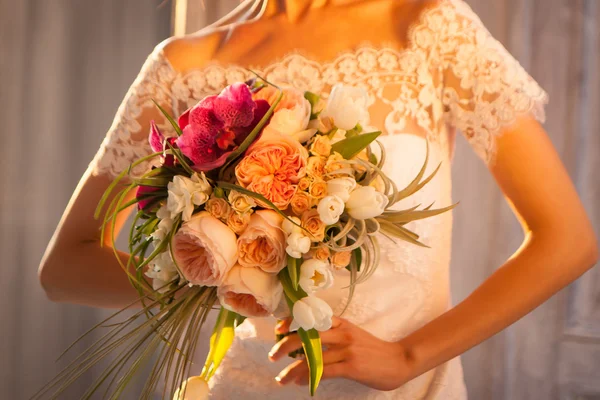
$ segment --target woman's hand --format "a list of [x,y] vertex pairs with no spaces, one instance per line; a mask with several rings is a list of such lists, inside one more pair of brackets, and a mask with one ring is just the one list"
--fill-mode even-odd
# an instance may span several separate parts
[[[339,377],[353,380],[377,390],[386,391],[393,390],[405,383],[409,374],[409,364],[403,347],[398,343],[387,342],[379,339],[366,331],[344,319],[334,317],[332,328],[324,332],[320,332],[321,341],[325,348],[323,353],[324,365],[323,379],[327,379]],[[308,384],[309,371],[306,360],[297,360],[287,367],[275,378],[280,385],[284,385],[294,382],[298,384]],[[293,333],[283,339],[274,346],[269,354],[269,360],[277,361],[289,353],[302,347],[301,341],[297,333]],[[291,319],[286,319],[278,324],[275,330],[277,334],[284,334],[288,332]]]

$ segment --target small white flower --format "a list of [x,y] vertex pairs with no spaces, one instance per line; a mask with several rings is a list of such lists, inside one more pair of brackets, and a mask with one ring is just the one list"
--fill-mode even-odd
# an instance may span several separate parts
[[346,203],[346,208],[350,216],[356,219],[361,220],[377,217],[383,213],[388,203],[388,198],[382,193],[378,191],[372,186],[360,186],[352,192],[349,199]]
[[171,214],[166,204],[159,208],[156,214],[157,218],[160,220],[154,232],[152,232],[151,236],[154,240],[159,242],[165,239],[172,229],[174,221],[171,217]]
[[318,290],[326,289],[332,286],[333,282],[333,275],[327,263],[323,261],[313,258],[303,262],[300,269],[299,285],[306,293],[311,294]]
[[350,130],[354,128],[359,122],[362,124],[368,123],[369,114],[368,111],[368,94],[364,88],[346,86],[339,84],[334,86],[329,96],[327,105],[320,115],[321,118],[329,117],[333,118],[335,126],[341,129]]
[[342,214],[344,210],[344,201],[339,197],[335,195],[330,195],[321,199],[317,207],[317,210],[319,214],[319,218],[327,225],[333,224],[339,221],[339,219]]
[[195,207],[203,204],[209,199],[212,189],[205,176],[204,173],[194,173],[190,179],[184,176],[178,175],[174,177],[173,181],[168,183],[168,192],[167,207],[171,214],[171,218],[175,218],[181,212],[183,221],[188,221],[191,217]]
[[[290,235],[293,233],[298,232],[302,232],[302,228],[300,227],[301,221],[298,217],[292,216],[288,218],[290,219],[285,218],[282,224],[282,230],[287,234],[285,235]],[[289,219],[293,220],[296,224],[292,223]]]
[[348,177],[340,177],[342,178],[337,178],[327,181],[327,191],[328,195],[334,195],[339,197],[342,201],[347,202],[350,196],[350,194],[356,187],[356,182],[354,178]]
[[152,265],[146,272],[145,275],[153,280],[153,289],[161,293],[163,293],[169,290],[169,283],[179,277],[177,269],[171,257],[169,249],[161,253],[154,258]]
[[294,258],[301,258],[303,254],[308,253],[310,250],[311,241],[309,237],[304,235],[302,232],[294,232],[288,236],[287,241],[287,245],[286,251],[288,255]]
[[326,331],[330,329],[332,325],[333,312],[328,303],[318,297],[310,296],[297,300],[293,307],[292,313],[294,318],[289,331],[294,331],[300,328],[306,330],[315,329],[319,331]]

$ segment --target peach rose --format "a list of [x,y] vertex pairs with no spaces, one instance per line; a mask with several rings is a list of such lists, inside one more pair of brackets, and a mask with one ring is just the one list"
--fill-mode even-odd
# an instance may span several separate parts
[[316,135],[310,147],[310,153],[314,155],[325,157],[329,156],[331,152],[331,143],[328,137],[324,135]]
[[313,209],[303,213],[301,219],[301,225],[307,230],[312,241],[320,242],[324,240],[326,224],[319,218],[319,214],[317,210]]
[[188,222],[184,223],[173,239],[173,255],[179,269],[186,280],[193,285],[210,286],[219,286],[226,275],[237,260],[237,254],[236,235],[224,224],[205,210],[194,215]]
[[[304,101],[306,101],[302,92],[294,88],[283,88],[283,97],[275,109],[275,112],[285,109],[292,109]],[[261,99],[266,101],[272,105],[276,100],[279,94],[279,90],[271,85],[268,85],[252,95],[254,101]]]
[[335,270],[340,270],[346,267],[350,264],[351,258],[351,252],[349,251],[342,251],[338,252],[334,252],[331,258],[331,262]]
[[328,193],[328,187],[327,183],[323,180],[319,179],[311,183],[309,190],[310,195],[317,200],[324,198]]
[[269,273],[277,273],[286,266],[286,236],[282,228],[283,217],[273,210],[260,210],[252,214],[248,226],[238,239],[237,244],[239,255],[238,263],[244,267],[258,267]]
[[324,157],[318,156],[312,156],[308,158],[306,170],[308,175],[314,178],[314,177],[321,178],[325,172],[326,160]]
[[347,168],[346,167],[345,165],[340,162],[344,161],[344,159],[339,153],[335,152],[335,153],[330,155],[327,159],[324,168],[326,173],[331,173],[343,168]]
[[229,192],[228,199],[230,203],[233,210],[243,214],[248,212],[252,210],[252,208],[256,207],[256,203],[254,199],[246,195],[245,195],[233,190]]
[[275,312],[282,298],[283,288],[276,275],[265,272],[259,268],[249,268],[236,264],[230,271],[222,284],[218,289],[217,294],[223,307],[246,317],[265,317]]
[[223,221],[226,221],[232,211],[230,206],[228,202],[222,198],[212,196],[207,202],[205,206],[205,210],[209,212],[214,217]]
[[252,213],[248,212],[244,213],[234,212],[236,211],[230,213],[226,221],[227,224],[232,231],[239,235],[242,234],[249,224],[251,217]]
[[273,203],[280,209],[285,209],[296,192],[297,184],[306,174],[307,151],[299,142],[289,137],[280,135],[264,135],[261,139],[250,147],[246,155],[235,169],[235,174],[240,185],[262,195]]
[[312,183],[313,179],[313,178],[309,176],[306,176],[300,180],[298,184],[298,190],[303,191],[308,191],[311,183]]
[[321,261],[327,261],[330,256],[330,252],[329,248],[323,245],[321,245],[313,250],[312,256],[317,259]]
[[310,195],[305,192],[298,191],[291,200],[290,205],[294,214],[300,216],[306,211],[311,208],[313,200]]

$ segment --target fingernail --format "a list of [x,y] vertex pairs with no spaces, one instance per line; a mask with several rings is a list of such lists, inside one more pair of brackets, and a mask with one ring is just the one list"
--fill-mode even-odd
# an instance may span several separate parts
[[282,385],[282,378],[280,376],[276,376],[278,377],[275,377],[276,382],[281,385]]

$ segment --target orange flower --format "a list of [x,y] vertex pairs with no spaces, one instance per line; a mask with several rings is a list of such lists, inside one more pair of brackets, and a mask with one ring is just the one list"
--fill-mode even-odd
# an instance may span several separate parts
[[307,151],[299,142],[292,138],[286,136],[274,135],[265,135],[257,142],[250,147],[246,155],[236,167],[235,172],[237,179],[241,186],[260,194],[272,202],[280,209],[285,209],[296,192],[299,181],[306,175]]
[[340,270],[346,267],[350,264],[351,258],[352,255],[350,251],[339,251],[341,252],[336,252],[332,255],[331,260],[333,266],[335,270]]
[[306,211],[311,208],[312,203],[312,199],[310,195],[305,192],[299,191],[292,197],[290,204],[292,211],[295,215],[300,216]]
[[307,230],[312,241],[320,242],[324,240],[326,224],[319,218],[319,214],[317,210],[313,209],[303,213],[301,219],[301,225]]

